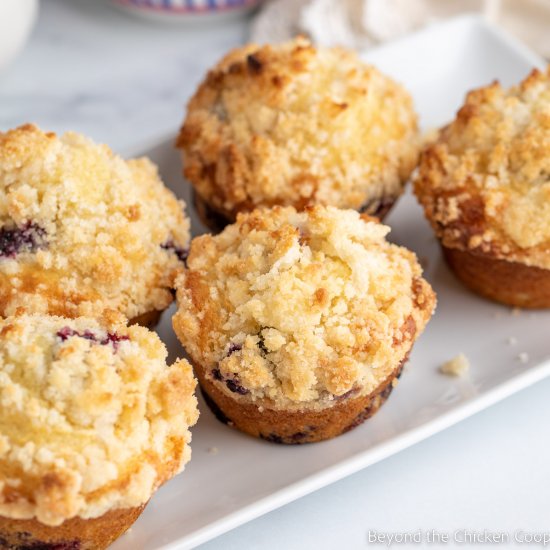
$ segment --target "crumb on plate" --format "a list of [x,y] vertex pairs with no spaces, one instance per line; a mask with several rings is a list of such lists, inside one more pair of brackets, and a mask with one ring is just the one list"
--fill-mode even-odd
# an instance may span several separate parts
[[464,375],[468,371],[470,367],[470,363],[467,357],[462,353],[448,361],[442,364],[439,369],[441,373],[446,375],[458,377]]
[[527,352],[522,352],[518,354],[517,359],[523,364],[527,364],[529,360],[529,356]]

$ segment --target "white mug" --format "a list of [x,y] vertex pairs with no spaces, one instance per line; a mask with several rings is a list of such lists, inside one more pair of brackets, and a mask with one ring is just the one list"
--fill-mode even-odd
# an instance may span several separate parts
[[0,69],[2,69],[10,63],[24,45],[35,21],[38,10],[38,0],[0,0]]

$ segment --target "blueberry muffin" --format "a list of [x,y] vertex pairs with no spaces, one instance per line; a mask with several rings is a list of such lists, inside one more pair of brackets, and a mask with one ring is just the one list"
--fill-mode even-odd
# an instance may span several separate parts
[[445,258],[456,275],[467,287],[488,298],[513,306],[535,308],[550,307],[550,72],[533,71],[524,81],[507,91],[496,83],[469,93],[455,120],[440,131],[438,138],[422,154],[418,175],[415,180],[415,192],[442,246]]
[[189,222],[183,213],[184,204],[164,187],[153,164],[145,158],[124,161],[104,145],[97,145],[81,135],[69,133],[59,137],[52,133],[45,133],[31,124],[0,134],[0,316],[6,316],[18,313],[46,313],[71,317],[82,315],[97,317],[107,310],[119,311],[130,319],[144,322],[153,321],[173,300],[172,287],[176,275],[183,267],[189,239]]
[[275,207],[238,215],[236,224],[229,225],[217,236],[205,235],[192,240],[187,269],[176,280],[178,309],[173,319],[174,329],[189,355],[208,403],[221,420],[251,435],[279,443],[306,443],[330,438],[353,428],[377,411],[392,390],[415,341],[423,330],[434,310],[435,296],[430,286],[421,276],[421,270],[414,253],[385,241],[389,228],[355,211],[317,205],[298,212],[292,207]]
[[418,151],[417,120],[410,95],[399,85],[373,67],[365,64],[353,52],[338,48],[315,48],[305,39],[299,38],[288,43],[264,46],[250,45],[232,51],[211,70],[189,103],[187,115],[177,142],[183,154],[185,176],[194,186],[198,211],[206,224],[215,229],[234,221],[237,213],[263,206],[290,205],[301,211],[306,205],[318,204],[353,209],[382,218],[400,194],[417,161]]
[[193,394],[196,383],[189,362],[181,360],[167,367],[165,347],[154,333],[143,327],[94,320],[83,317],[72,319],[38,314],[24,315],[0,320],[0,547],[9,549],[94,550],[105,548],[135,521],[156,489],[180,471],[190,458],[190,427],[198,420],[197,401]]

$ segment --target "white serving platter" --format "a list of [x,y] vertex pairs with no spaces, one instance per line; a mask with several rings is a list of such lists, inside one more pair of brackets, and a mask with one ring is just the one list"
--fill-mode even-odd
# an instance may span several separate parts
[[[183,473],[160,489],[129,533],[113,545],[113,550],[177,550],[191,548],[245,522],[389,456],[433,434],[550,375],[550,341],[547,334],[550,323],[550,313],[518,311],[485,301],[468,292],[456,281],[443,262],[436,242],[413,197],[408,193],[386,221],[393,227],[391,238],[415,251],[426,266],[425,275],[437,291],[439,302],[437,313],[418,342],[399,384],[387,403],[375,417],[356,429],[331,441],[303,446],[282,446],[251,438],[220,424],[201,400],[201,417],[193,432],[193,458]],[[497,78],[506,86],[517,82],[535,66],[542,67],[542,61],[522,45],[472,15],[437,25],[368,53],[365,57],[407,86],[414,96],[424,129],[442,125],[451,119],[469,89],[486,84]],[[191,206],[189,184],[182,180],[179,155],[175,152],[171,138],[130,153],[147,154],[158,164],[164,181]],[[472,365],[469,376],[454,380],[439,373],[437,366],[461,352],[467,355]],[[173,358],[183,353],[171,328],[171,310],[164,315],[159,331]],[[195,236],[204,230],[189,205]]]

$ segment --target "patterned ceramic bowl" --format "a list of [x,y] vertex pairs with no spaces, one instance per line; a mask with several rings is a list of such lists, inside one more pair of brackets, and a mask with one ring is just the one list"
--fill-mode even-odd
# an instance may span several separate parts
[[195,22],[203,20],[219,19],[243,14],[260,4],[262,0],[112,0],[115,6],[142,17],[166,21],[190,21]]

